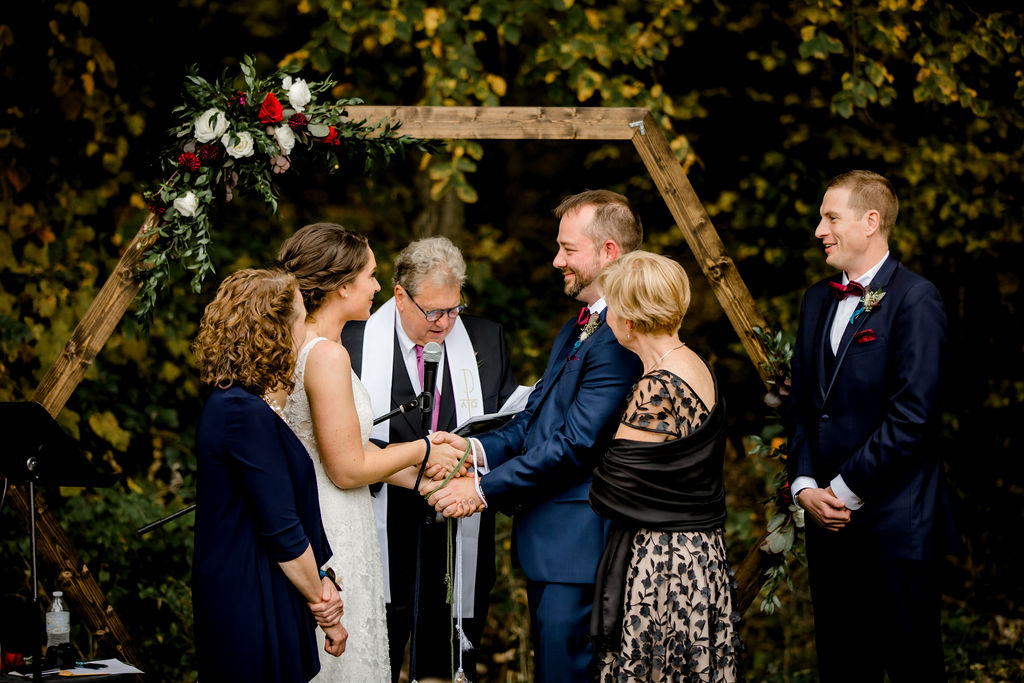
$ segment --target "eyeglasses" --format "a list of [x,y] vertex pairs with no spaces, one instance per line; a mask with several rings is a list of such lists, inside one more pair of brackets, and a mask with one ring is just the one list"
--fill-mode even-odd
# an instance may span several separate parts
[[408,297],[424,315],[428,322],[436,322],[440,320],[442,316],[447,315],[449,319],[455,320],[469,305],[462,304],[446,309],[436,309],[428,311],[424,310],[415,300],[409,292],[405,290]]

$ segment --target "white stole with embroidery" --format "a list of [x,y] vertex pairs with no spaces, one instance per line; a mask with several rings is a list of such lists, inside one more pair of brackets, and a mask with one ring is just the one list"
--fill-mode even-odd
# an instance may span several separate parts
[[[381,306],[368,320],[364,328],[363,347],[360,376],[370,395],[374,414],[380,416],[391,410],[391,393],[393,378],[396,327],[399,323],[394,297]],[[471,416],[482,415],[484,411],[482,392],[476,355],[463,321],[457,318],[444,342],[446,360],[451,376],[456,414],[456,424],[461,424]],[[473,618],[480,518],[475,515],[460,521],[459,542],[465,574],[460,590],[464,618]],[[385,581],[385,600],[390,603],[391,597],[387,535],[387,484],[373,499]],[[390,443],[390,420],[373,427],[370,437]],[[422,392],[422,386],[418,377],[409,377],[415,392]]]

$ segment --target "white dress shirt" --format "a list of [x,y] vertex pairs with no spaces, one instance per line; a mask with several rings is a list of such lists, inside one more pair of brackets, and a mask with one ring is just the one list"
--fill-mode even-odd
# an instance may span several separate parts
[[[847,296],[838,303],[830,331],[830,343],[833,354],[837,353],[841,339],[860,300],[857,296]],[[863,502],[846,484],[841,475],[837,475],[829,484],[836,496],[842,500],[848,509],[857,510],[863,506]],[[793,499],[797,501],[798,493],[807,488],[817,488],[818,484],[814,478],[806,475],[796,477],[791,487]],[[871,281],[889,256],[888,250],[880,261],[856,280],[860,284],[867,290]],[[841,280],[844,286],[851,282],[845,271]]]

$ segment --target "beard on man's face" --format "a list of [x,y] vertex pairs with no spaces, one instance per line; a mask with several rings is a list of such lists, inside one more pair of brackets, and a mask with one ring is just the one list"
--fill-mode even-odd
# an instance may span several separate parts
[[564,287],[564,291],[567,296],[574,299],[588,286],[592,283],[594,277],[587,278],[578,270],[571,268],[566,268],[563,273],[567,272],[573,275],[572,279],[566,282]]

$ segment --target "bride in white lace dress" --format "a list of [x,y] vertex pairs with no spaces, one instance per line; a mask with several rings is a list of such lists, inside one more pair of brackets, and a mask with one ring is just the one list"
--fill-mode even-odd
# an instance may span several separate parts
[[[349,634],[346,651],[337,659],[321,652],[321,673],[313,680],[391,683],[385,615],[384,587],[379,544],[368,484],[381,481],[412,488],[419,465],[428,449],[424,439],[380,449],[367,441],[373,419],[368,392],[353,372],[348,353],[339,341],[345,321],[366,319],[379,286],[375,277],[376,262],[365,238],[334,224],[320,223],[303,227],[284,243],[278,255],[278,265],[297,278],[307,311],[306,336],[296,367],[295,386],[283,409],[287,421],[308,450],[316,469],[322,520],[334,555],[328,564],[335,570],[343,589],[344,612],[342,622]],[[429,447],[428,475],[447,471],[457,463],[462,454],[447,444]]]

